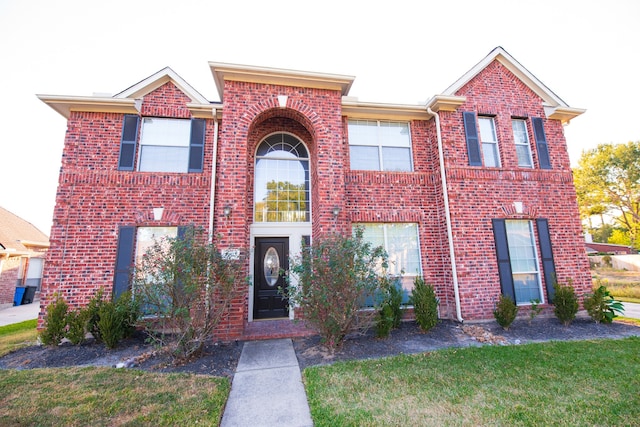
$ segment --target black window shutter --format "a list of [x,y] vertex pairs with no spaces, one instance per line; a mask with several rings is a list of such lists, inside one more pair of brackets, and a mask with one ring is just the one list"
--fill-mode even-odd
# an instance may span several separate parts
[[548,223],[548,219],[537,219],[536,221],[539,239],[543,270],[549,303],[552,303],[555,295],[554,284],[556,280],[556,275],[552,249]]
[[125,115],[124,118],[122,136],[120,150],[118,170],[123,170],[130,171],[134,170],[134,164],[139,121],[139,116],[135,115]]
[[477,130],[475,113],[471,112],[463,112],[464,125],[470,166],[482,166],[482,162],[480,152],[480,143]]
[[499,275],[501,286],[501,290],[502,294],[511,298],[515,303],[515,292],[508,246],[505,219],[492,219],[498,266]]
[[533,117],[532,120],[538,155],[539,163],[541,169],[551,169],[550,157],[549,154],[548,145],[545,134],[544,129],[543,122],[541,118]]
[[191,119],[191,126],[190,147],[189,156],[189,163],[188,172],[202,172],[203,170],[204,151],[205,131],[206,121],[203,119]]
[[135,227],[131,226],[124,226],[119,228],[119,233],[116,257],[113,291],[113,300],[115,301],[121,294],[130,289],[130,282],[131,266],[133,261],[134,249]]

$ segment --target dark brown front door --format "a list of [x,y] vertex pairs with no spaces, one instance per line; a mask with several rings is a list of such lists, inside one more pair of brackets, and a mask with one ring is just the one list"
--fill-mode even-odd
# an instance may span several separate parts
[[282,273],[289,269],[288,260],[288,247],[289,241],[288,237],[271,237],[267,238],[256,238],[254,273],[255,280],[254,287],[254,298],[253,319],[260,319],[288,317],[288,300],[281,295],[280,289],[284,289],[287,285]]

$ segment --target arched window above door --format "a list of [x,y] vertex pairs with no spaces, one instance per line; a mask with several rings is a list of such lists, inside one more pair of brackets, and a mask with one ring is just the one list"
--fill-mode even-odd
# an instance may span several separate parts
[[256,152],[254,196],[254,222],[310,222],[310,194],[309,161],[308,151],[302,142],[293,135],[285,133],[277,133],[269,136],[260,143]]

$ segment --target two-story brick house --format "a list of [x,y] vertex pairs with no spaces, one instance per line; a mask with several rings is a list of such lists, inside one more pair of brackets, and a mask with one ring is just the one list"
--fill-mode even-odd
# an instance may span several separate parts
[[217,63],[209,63],[222,102],[209,102],[168,67],[112,97],[39,96],[68,120],[42,303],[45,307],[53,291],[60,291],[71,304],[84,305],[100,286],[117,295],[129,287],[129,268],[154,236],[176,235],[180,227],[195,224],[221,237],[222,248],[249,248],[251,257],[246,267],[254,286],[246,286],[217,335],[223,338],[242,338],[259,319],[280,319],[277,327],[281,332],[296,314],[275,291],[283,279],[270,271],[286,267],[289,256],[300,252],[302,242],[333,232],[349,233],[355,225],[364,227],[366,239],[385,246],[393,262],[391,273],[403,274],[403,286],[409,292],[416,274],[435,286],[440,300],[440,316],[461,321],[490,318],[500,292],[507,294],[524,306],[535,298],[547,304],[552,298],[554,277],[562,284],[571,280],[579,296],[590,289],[590,279],[563,126],[584,111],[570,107],[500,47],[496,49],[442,93],[421,106],[361,102],[347,95],[354,79],[350,76]]

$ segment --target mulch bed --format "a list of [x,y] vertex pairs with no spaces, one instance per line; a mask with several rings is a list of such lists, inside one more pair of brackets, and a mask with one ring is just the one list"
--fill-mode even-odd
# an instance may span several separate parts
[[[517,319],[507,332],[493,322],[462,325],[452,321],[442,321],[429,332],[422,332],[414,322],[403,323],[400,328],[392,331],[390,337],[383,339],[376,339],[372,330],[363,335],[348,336],[341,348],[332,354],[322,346],[318,336],[292,339],[301,368],[347,360],[376,358],[431,351],[448,347],[461,347],[487,345],[515,345],[541,341],[610,338],[622,338],[630,336],[640,336],[640,327],[616,322],[610,325],[597,324],[587,318],[578,318],[568,327],[563,326],[556,318],[538,318],[529,323],[526,319]],[[102,344],[91,341],[79,346],[63,344],[56,347],[32,346],[21,349],[0,358],[0,369],[25,369],[74,366],[111,366],[122,365],[153,372],[174,372],[233,377],[243,346],[242,342],[213,343],[206,346],[202,355],[191,362],[179,365],[173,364],[170,356],[158,351],[145,341],[144,333],[140,333],[122,343],[115,349],[109,350]]]

